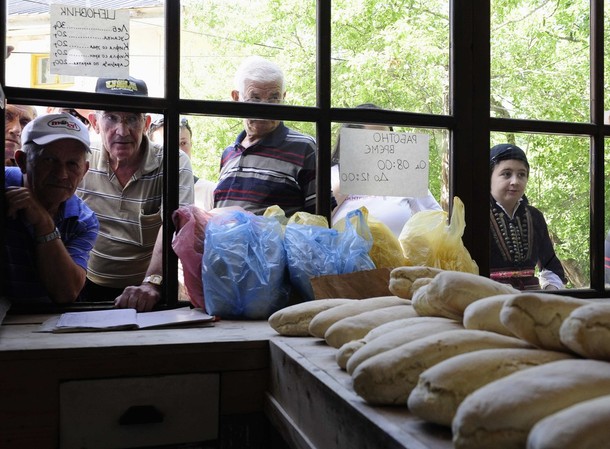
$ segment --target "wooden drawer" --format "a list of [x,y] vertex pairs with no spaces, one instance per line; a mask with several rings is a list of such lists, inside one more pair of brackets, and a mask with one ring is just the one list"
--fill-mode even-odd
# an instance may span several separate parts
[[96,449],[130,448],[216,440],[218,436],[219,408],[219,375],[214,373],[192,374],[88,380],[63,382],[60,386],[60,447],[65,449],[78,448]]

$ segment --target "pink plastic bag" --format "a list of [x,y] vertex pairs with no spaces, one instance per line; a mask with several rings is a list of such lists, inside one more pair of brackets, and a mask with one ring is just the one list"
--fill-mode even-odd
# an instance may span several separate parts
[[172,243],[172,248],[182,263],[184,275],[185,286],[190,297],[190,300],[193,306],[205,310],[203,288],[201,272],[202,268],[202,259],[206,225],[209,219],[212,215],[194,205],[180,206],[172,215],[172,219],[175,226],[176,230]]

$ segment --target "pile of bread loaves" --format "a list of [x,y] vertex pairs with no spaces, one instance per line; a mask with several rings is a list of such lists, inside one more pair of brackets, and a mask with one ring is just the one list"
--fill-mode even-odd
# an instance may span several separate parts
[[424,420],[451,428],[456,449],[569,449],[598,449],[610,446],[610,300],[587,300],[554,294],[521,292],[491,279],[473,274],[422,267],[398,267],[391,272],[389,290],[395,295],[357,300],[339,298],[315,300],[291,306],[274,313],[268,323],[280,334],[290,336],[310,336],[324,339],[328,345],[337,348],[336,359],[339,366],[351,375],[354,391],[368,403],[374,405],[402,405]]

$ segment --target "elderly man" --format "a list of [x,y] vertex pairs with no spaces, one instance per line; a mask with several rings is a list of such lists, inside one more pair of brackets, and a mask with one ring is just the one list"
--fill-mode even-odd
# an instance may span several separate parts
[[14,153],[18,167],[5,167],[5,195],[6,203],[5,258],[4,295],[14,301],[69,303],[76,300],[85,283],[89,254],[97,237],[99,225],[96,216],[86,204],[75,195],[76,188],[87,172],[89,165],[86,155],[89,151],[89,136],[86,127],[79,121],[67,114],[51,114],[36,118],[25,127],[22,134],[23,146]]
[[[244,130],[239,135],[234,143],[224,150],[221,158],[219,182],[214,192],[215,207],[240,206],[254,213],[261,214],[270,206],[279,205],[288,217],[298,211],[315,212],[316,194],[316,144],[313,137],[301,134],[286,127],[281,121],[248,118],[244,120]],[[284,75],[279,66],[261,57],[253,56],[243,61],[235,76],[235,89],[231,94],[234,101],[271,103],[278,104],[283,103],[286,93],[284,86]]]
[[[162,268],[162,236],[163,148],[150,142],[146,134],[151,121],[150,116],[140,113],[112,111],[98,111],[90,114],[88,119],[96,133],[100,134],[101,148],[92,148],[89,171],[77,190],[78,195],[96,212],[100,222],[100,234],[91,255],[83,298],[88,301],[114,300],[117,307],[150,311],[161,298]],[[97,93],[148,96],[147,85],[141,80],[130,78],[126,79],[98,79],[96,89]],[[184,205],[193,203],[193,175],[189,158],[183,151],[179,154],[179,204]]]
[[21,146],[21,139],[23,128],[37,116],[36,111],[32,106],[12,105],[10,104],[6,106],[5,117],[5,148],[4,152],[5,166],[17,166],[15,159],[15,153]]

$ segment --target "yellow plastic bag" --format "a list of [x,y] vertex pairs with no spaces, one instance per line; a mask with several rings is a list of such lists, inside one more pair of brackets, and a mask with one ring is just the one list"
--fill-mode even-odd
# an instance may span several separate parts
[[265,211],[263,215],[265,217],[271,218],[272,217],[278,220],[282,226],[284,226],[288,223],[288,219],[286,216],[284,211],[279,206],[275,205],[271,206],[269,206]]
[[327,219],[323,216],[309,213],[302,211],[298,211],[289,218],[288,224],[297,223],[295,224],[312,225],[319,226],[325,228],[329,228],[329,224]]
[[450,224],[447,225],[447,213],[443,211],[421,211],[413,215],[405,225],[398,239],[406,259],[406,265],[413,266],[427,266],[449,270],[466,272],[475,274],[479,273],[478,265],[471,257],[468,251],[463,244],[462,238],[465,227],[465,219],[464,204],[458,197],[454,197],[454,205]]
[[[369,255],[377,268],[393,268],[406,265],[406,261],[403,252],[402,248],[397,238],[392,232],[389,227],[369,214],[367,208],[363,206],[360,209],[364,216],[368,225],[373,240],[371,249]],[[340,230],[344,228],[344,223],[345,217],[336,223],[333,227]]]
[[323,216],[309,213],[303,211],[299,211],[292,215],[290,218],[286,217],[285,213],[281,207],[274,205],[268,207],[263,214],[264,217],[272,217],[277,219],[283,226],[294,223],[308,225],[320,226],[324,228],[329,228],[328,220]]

